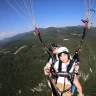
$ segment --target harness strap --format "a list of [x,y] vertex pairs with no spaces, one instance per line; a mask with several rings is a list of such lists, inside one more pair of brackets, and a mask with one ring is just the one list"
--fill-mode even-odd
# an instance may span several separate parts
[[62,91],[59,90],[59,88],[56,89],[61,93],[61,96],[64,94],[62,93],[64,93],[71,90],[71,87],[68,88]]
[[59,60],[58,68],[58,72],[62,72],[62,62],[63,61]]
[[[68,74],[71,69],[73,65],[74,61],[72,60],[70,60],[70,62],[68,66],[67,67],[67,72]],[[58,71],[58,72],[62,72],[62,62],[63,61],[59,60]],[[70,76],[72,77],[67,77],[67,79],[71,82],[69,83],[73,84],[73,77],[75,76]],[[56,76],[56,84],[57,82],[58,76]]]
[[48,75],[51,86],[54,96],[60,96],[60,95],[57,88],[53,82],[52,83],[52,78],[49,76]]
[[64,93],[71,90],[71,87],[69,87],[69,88],[62,91],[61,92],[61,96],[64,94],[62,93]]
[[68,74],[71,69],[73,65],[74,61],[72,60],[70,60],[70,62],[67,68],[67,70]]
[[[67,73],[68,71],[68,74],[71,69],[73,65],[74,61],[75,60],[70,60],[70,62],[68,66],[67,67]],[[62,72],[62,62],[63,61],[59,60],[58,68],[58,72]]]

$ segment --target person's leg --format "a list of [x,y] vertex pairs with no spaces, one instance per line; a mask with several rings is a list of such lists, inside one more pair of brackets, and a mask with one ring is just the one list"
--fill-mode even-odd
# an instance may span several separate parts
[[48,79],[47,83],[48,81],[48,85],[51,89],[50,81]]
[[73,82],[77,89],[78,94],[79,92],[78,96],[84,96],[82,93],[82,87],[78,79],[76,77],[74,80],[74,82]]

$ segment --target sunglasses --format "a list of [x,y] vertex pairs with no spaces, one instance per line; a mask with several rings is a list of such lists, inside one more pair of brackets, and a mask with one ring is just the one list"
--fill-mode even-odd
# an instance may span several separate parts
[[52,47],[52,53],[56,48],[55,46],[53,49]]

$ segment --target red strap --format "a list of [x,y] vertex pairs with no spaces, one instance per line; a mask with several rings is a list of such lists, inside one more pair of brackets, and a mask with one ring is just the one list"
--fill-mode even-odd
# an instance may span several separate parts
[[88,22],[89,21],[85,20],[81,19],[81,20],[84,24],[84,28],[87,28]]
[[36,34],[40,34],[39,30],[36,28],[35,31],[36,29]]
[[64,82],[66,82],[66,78],[64,78]]
[[87,28],[87,24],[89,23],[85,22],[84,24],[84,28]]

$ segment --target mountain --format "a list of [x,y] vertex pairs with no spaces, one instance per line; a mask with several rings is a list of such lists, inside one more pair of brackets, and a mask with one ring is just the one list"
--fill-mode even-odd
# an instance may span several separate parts
[[[33,31],[32,32],[28,32],[16,35],[16,36],[9,38],[8,38],[3,41],[1,41],[5,44],[1,46],[0,51],[0,96],[49,96],[51,95],[51,91],[47,84],[47,76],[44,75],[43,69],[46,63],[48,56],[44,51],[41,43],[37,35],[36,36],[32,33]],[[87,96],[96,96],[96,75],[95,77],[96,71],[96,46],[96,28],[94,27],[91,28],[91,29],[86,32],[86,36],[83,44],[81,53],[80,54],[80,62],[81,60],[80,66],[80,70],[79,68],[80,74],[80,82],[83,88],[84,95]],[[39,29],[43,41],[47,48],[51,43],[56,42],[58,45],[67,47],[70,51],[71,56],[77,48],[81,39],[83,30],[83,26],[71,26],[73,27],[55,28],[57,27],[39,28]],[[77,92],[75,92],[74,96],[76,96]]]

